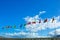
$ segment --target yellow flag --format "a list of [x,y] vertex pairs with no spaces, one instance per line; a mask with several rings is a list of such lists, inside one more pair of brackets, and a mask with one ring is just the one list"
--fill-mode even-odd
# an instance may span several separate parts
[[26,24],[23,25],[26,26]]

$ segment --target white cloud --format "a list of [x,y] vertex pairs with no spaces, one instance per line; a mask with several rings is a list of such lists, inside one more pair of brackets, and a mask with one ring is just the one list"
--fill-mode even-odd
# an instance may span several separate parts
[[[44,13],[46,13],[46,11],[41,11],[40,14],[32,17],[28,16],[25,18],[24,18],[26,22],[27,24],[27,22],[31,22],[35,21],[36,23],[37,24],[32,24],[32,23],[29,25],[27,25],[25,26],[26,30],[24,31],[28,31],[30,32],[25,32],[23,31],[16,33],[17,32],[13,33],[7,33],[4,35],[9,36],[23,36],[31,38],[36,37],[46,37],[48,36],[43,36],[39,35],[38,31],[45,30],[48,28],[50,29],[54,29],[60,27],[60,16],[54,17],[54,19],[55,19],[53,23],[52,22],[52,18],[48,18],[48,22],[44,23],[44,19],[43,21],[39,16]],[[54,31],[50,32],[47,34],[51,35],[54,35]],[[39,23],[39,19],[41,19],[41,23]],[[57,31],[57,34],[60,34],[60,32]],[[20,30],[18,29],[14,29],[18,31]]]
[[[60,27],[60,23],[59,19],[60,21],[60,16],[54,17],[54,19],[55,19],[53,23],[52,22],[52,18],[48,18],[48,22],[44,23],[42,22],[45,20],[40,20],[42,21],[39,25],[38,21],[39,23],[39,15],[37,15],[33,17],[29,17],[27,21],[26,19],[27,22],[31,22],[35,21],[36,23],[37,24],[32,24],[24,26],[26,27],[26,30],[28,30],[32,32],[36,32],[40,30],[45,30],[47,28],[52,29]],[[41,12],[44,13],[44,12],[45,11]]]
[[31,22],[36,20],[39,19],[39,15],[37,15],[33,17],[26,16],[28,17],[24,18],[26,22]]
[[11,33],[7,33],[4,35],[13,36],[17,36],[22,35],[26,35],[28,33],[22,31],[22,32],[15,33],[17,32]]
[[40,11],[39,14],[33,17],[30,17],[28,16],[24,18],[26,22],[27,21],[28,22],[32,20],[33,22],[35,18],[36,20],[41,18],[38,17],[42,14],[46,13],[46,11]]
[[55,30],[54,30],[48,33],[50,36],[59,35],[60,35],[60,28]]
[[46,13],[46,11],[41,11],[40,10],[39,15]]
[[[32,17],[28,17],[28,19],[26,16],[27,20],[25,18],[26,22],[31,22],[35,21],[36,23],[37,24],[32,24],[24,26],[27,28],[25,29],[31,32],[37,32],[42,30],[46,30],[47,28],[52,29],[59,28],[60,26],[60,16],[55,17],[54,15],[54,19],[55,19],[53,23],[52,22],[52,18],[48,18],[48,22],[44,23],[43,24],[44,20],[42,20],[39,16],[44,13],[46,13],[46,11],[42,11],[41,13],[40,11],[40,14]],[[39,25],[38,21],[39,23],[39,19],[41,19],[41,23]],[[55,34],[51,32],[48,34],[50,34],[54,35]],[[40,37],[40,36],[39,35],[39,37]],[[42,36],[41,35],[41,37],[42,37]]]
[[[5,37],[10,38],[14,37],[15,36],[19,36],[17,37],[21,36],[21,38],[44,38],[49,37],[51,36],[43,36],[38,34],[40,33],[34,32],[21,32],[15,33],[17,32],[13,33],[5,33]],[[23,36],[24,36],[25,37],[23,37]]]
[[46,13],[46,11],[40,11],[40,13]]
[[[20,32],[16,33],[17,32],[13,33],[7,33],[5,34],[6,38],[7,36],[11,37],[16,36],[21,36],[21,35],[24,36],[26,37],[24,38],[28,37],[26,38],[31,38],[38,37],[38,33],[30,32],[32,33],[28,32],[22,32],[24,31]],[[22,37],[22,38],[23,38],[24,37]]]
[[54,35],[54,31],[52,31],[48,33],[48,35],[53,36]]

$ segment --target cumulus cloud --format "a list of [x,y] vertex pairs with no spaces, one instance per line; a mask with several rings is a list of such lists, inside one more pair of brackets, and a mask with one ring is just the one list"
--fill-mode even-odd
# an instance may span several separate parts
[[[48,18],[48,22],[44,23],[43,21],[45,20],[41,20],[41,23],[38,23],[39,22],[39,16],[36,15],[36,16],[33,17],[29,17],[28,20],[26,20],[27,22],[33,22],[34,21],[36,22],[36,24],[30,24],[30,25],[26,25],[25,27],[26,27],[26,29],[31,31],[36,32],[40,30],[45,30],[46,28],[49,28],[49,29],[54,29],[54,28],[57,28],[60,27],[60,21],[59,20],[60,20],[60,16],[54,17],[55,20],[54,20],[54,22],[52,23],[52,18]],[[37,18],[35,19],[35,17]],[[37,17],[36,16],[37,16]]]
[[25,20],[25,21],[29,22],[30,21],[31,23],[31,19],[33,22],[35,18],[36,20],[39,19],[40,19],[39,16],[47,12],[45,11],[40,11],[38,15],[32,17],[28,16],[24,18]]
[[[44,20],[40,18],[42,17],[38,17],[42,14],[47,12],[45,11],[41,11],[40,14],[32,17],[29,16],[25,18],[26,22],[31,22],[35,21],[36,23],[37,24],[32,24],[32,23],[29,25],[24,26],[27,28],[25,29],[31,32],[37,32],[42,30],[46,30],[48,27],[48,29],[52,29],[59,28],[60,26],[60,16],[56,16],[58,17],[54,16],[50,18],[48,18],[48,22],[44,23]],[[39,19],[41,19],[41,23],[39,23]],[[52,21],[53,17],[55,20],[54,19],[53,24]],[[50,34],[54,35],[55,34],[51,32]]]
[[26,16],[28,17],[24,18],[26,22],[31,22],[36,20],[39,19],[39,15],[37,15],[33,17]]
[[[22,36],[26,38],[27,37],[27,38],[29,37],[29,38],[33,38],[33,37],[39,38],[39,37],[48,37],[48,36],[42,36],[38,33],[38,31],[45,30],[48,28],[48,29],[55,29],[55,28],[59,28],[60,27],[60,16],[57,16],[58,17],[54,16],[54,18],[55,20],[53,21],[53,23],[52,23],[52,19],[53,17],[52,18],[47,18],[48,21],[44,23],[45,18],[44,20],[40,17],[40,15],[46,13],[46,11],[41,11],[39,14],[32,17],[28,16],[24,18],[27,24],[28,22],[31,22],[31,24],[25,26],[26,29],[25,31],[21,31],[17,33],[15,32],[15,33],[7,33],[5,35],[7,35],[7,36],[21,36],[22,37]],[[54,31],[48,33],[49,35],[51,34],[54,35]],[[32,22],[37,22],[35,24],[32,24]],[[39,23],[40,18],[41,19],[41,23]],[[19,31],[19,29],[15,29],[16,30]],[[60,32],[56,32],[60,34]],[[28,31],[28,32],[25,32],[25,31]],[[50,37],[50,36],[49,37]]]
[[55,30],[54,30],[48,33],[51,37],[52,36],[60,35],[60,28]]

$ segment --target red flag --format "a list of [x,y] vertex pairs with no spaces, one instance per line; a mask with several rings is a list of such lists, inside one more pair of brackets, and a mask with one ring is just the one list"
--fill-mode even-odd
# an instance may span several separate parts
[[52,22],[53,23],[55,19],[53,17]]
[[44,21],[44,23],[48,21],[46,18]]
[[36,24],[36,22],[32,22],[32,24]]

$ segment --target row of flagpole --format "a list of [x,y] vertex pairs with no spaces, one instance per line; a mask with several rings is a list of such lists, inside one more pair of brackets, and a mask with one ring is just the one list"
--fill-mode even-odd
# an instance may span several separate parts
[[[24,24],[20,24],[19,27],[21,28],[27,25],[33,24],[37,24],[36,23],[34,20],[33,22],[29,22]],[[12,26],[9,25],[9,26],[2,27],[2,29],[6,29],[5,28],[7,29],[12,28],[16,28],[17,26],[16,25]],[[45,23],[47,22],[48,25],[48,19],[47,18],[42,22]],[[54,22],[55,20],[53,17],[51,22],[52,24],[53,22],[55,26],[55,22]],[[41,19],[40,19],[38,23],[41,23]],[[56,35],[56,27],[55,29],[55,37]],[[41,30],[41,32],[42,32],[42,31]]]
[[[29,22],[24,24],[20,24],[19,27],[21,27],[32,24],[36,24],[36,21],[32,21],[34,22]],[[6,26],[2,28],[16,28],[18,26],[14,25],[13,27],[11,26]],[[47,17],[43,22],[44,23],[48,22],[48,21]],[[55,19],[53,17],[51,22],[53,23]],[[40,19],[38,23],[41,23],[41,19]]]

